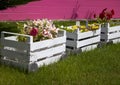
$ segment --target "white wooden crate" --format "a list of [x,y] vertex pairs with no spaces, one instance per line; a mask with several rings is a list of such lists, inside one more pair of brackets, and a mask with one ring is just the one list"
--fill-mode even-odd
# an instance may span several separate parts
[[101,41],[105,43],[111,42],[116,43],[120,42],[120,26],[116,26],[110,27],[109,22],[108,24],[107,22],[105,27],[101,27]]
[[[56,62],[63,56],[66,50],[66,32],[64,31],[59,31],[58,36],[57,38],[51,39],[35,42],[33,42],[33,38],[32,36],[20,34],[8,32],[2,32],[1,35],[1,42],[2,46],[1,53],[2,55],[1,62],[6,64],[16,66],[21,68],[26,69],[29,71],[33,71],[37,69],[37,68],[42,66],[45,65],[52,64],[50,63]],[[18,37],[16,36],[23,36],[27,38],[27,41],[25,42],[18,42],[16,38]],[[3,36],[6,34],[10,34],[13,36],[5,37]]]
[[94,31],[82,32],[82,34],[79,30],[78,28],[76,31],[70,33],[70,32],[65,33],[67,34],[67,40],[66,44],[68,52],[69,51],[75,51],[73,52],[80,51],[86,51],[91,50],[97,47],[99,42],[100,42],[100,29]]

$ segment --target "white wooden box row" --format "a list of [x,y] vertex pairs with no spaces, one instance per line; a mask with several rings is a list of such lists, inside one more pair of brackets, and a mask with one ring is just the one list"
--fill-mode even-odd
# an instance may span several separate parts
[[120,42],[120,26],[116,26],[110,27],[110,24],[108,23],[106,23],[104,27],[103,25],[101,28],[101,41],[104,43],[106,43],[111,42],[116,43]]
[[101,30],[100,29],[93,31],[84,32],[80,32],[80,31],[78,28],[77,30],[71,33],[69,32],[66,33],[67,38],[66,47],[67,45],[67,50],[70,51],[75,51],[73,52],[80,51],[87,51],[93,49],[97,47],[99,42],[100,42],[100,32]]
[[[56,62],[63,56],[66,50],[66,32],[64,31],[59,31],[58,36],[57,38],[51,39],[35,42],[33,42],[33,38],[32,36],[20,34],[8,32],[2,32],[1,35],[1,46],[2,44],[1,55],[2,55],[1,62],[6,64],[15,66],[23,68],[23,69],[27,69],[29,71],[33,71],[37,69],[37,68],[42,66],[45,65],[52,64],[50,63]],[[27,38],[27,42],[18,42],[16,38],[18,37],[16,36],[23,36]],[[12,36],[7,37],[3,36],[6,34],[11,34]]]

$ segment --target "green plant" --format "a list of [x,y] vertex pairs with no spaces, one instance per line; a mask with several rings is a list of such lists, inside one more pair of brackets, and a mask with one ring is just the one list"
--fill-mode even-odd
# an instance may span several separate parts
[[[20,33],[22,34],[29,35],[33,36],[33,41],[39,41],[47,39],[51,39],[57,37],[58,31],[59,29],[55,27],[55,26],[51,20],[43,19],[42,20],[38,19],[39,20],[32,20],[34,21],[31,20],[27,21],[23,24],[19,23],[17,23],[18,25],[18,29],[20,29]],[[18,41],[26,41],[26,38],[24,37],[18,36],[17,40],[18,38]]]
[[101,13],[97,16],[98,15],[94,14],[94,18],[96,18],[97,22],[101,24],[102,23],[103,24],[110,21],[110,20],[113,16],[115,14],[113,9],[110,11],[106,10],[108,9],[107,8],[103,9]]

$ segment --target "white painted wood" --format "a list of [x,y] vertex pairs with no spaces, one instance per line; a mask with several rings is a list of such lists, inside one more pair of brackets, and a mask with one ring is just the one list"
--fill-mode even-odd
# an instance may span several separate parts
[[38,66],[39,67],[43,66],[44,65],[48,65],[52,63],[57,62],[59,59],[60,61],[60,59],[62,55],[56,55],[58,56],[54,56],[41,61],[36,62],[36,63]]
[[62,44],[66,42],[66,37],[62,38],[64,37],[59,37],[57,38],[51,39],[38,42],[36,42],[32,44],[31,45],[31,51],[33,51],[37,49],[48,48],[53,46],[56,45]]
[[67,40],[66,44],[67,46],[76,47],[77,43],[77,41],[69,40]]
[[100,42],[100,36],[96,37],[95,37],[84,40],[80,41],[77,41],[77,48],[89,45]]
[[[28,43],[25,43],[25,42],[17,42],[18,41],[8,40],[8,39],[5,39],[1,41],[2,45],[6,47],[12,47],[17,49],[21,49],[21,50],[28,50],[30,48],[30,45]],[[13,39],[13,37],[11,37],[11,39]],[[10,37],[9,37],[10,38]],[[17,43],[16,42],[17,42]]]
[[34,52],[32,53],[31,51],[30,56],[31,54],[30,61],[32,61],[33,62],[38,60],[39,59],[46,58],[51,56],[55,56],[53,55],[60,53],[65,52],[65,47],[66,49],[65,44],[62,45],[50,48],[45,49],[45,50]]
[[82,52],[85,51],[89,51],[94,49],[97,48],[98,44],[94,44],[92,45],[86,46],[81,48]]
[[77,33],[75,32],[66,32],[67,38],[76,39],[77,39]]
[[[92,47],[92,45],[97,43],[98,44],[99,41],[100,43],[100,36],[101,28],[97,29],[99,30],[93,31],[83,32],[81,33],[78,28],[76,31],[75,31],[71,33],[67,32],[67,43],[66,41],[67,50],[69,51],[71,47],[74,48],[70,50],[78,50],[79,48],[83,48],[84,47],[86,49],[90,49],[88,48],[92,49],[91,45]],[[98,46],[96,45],[95,45],[96,48]]]
[[120,32],[116,32],[118,33],[108,34],[108,39],[110,40],[111,39],[120,38]]
[[7,56],[5,57],[11,60],[18,61],[23,61],[27,63],[28,61],[29,63],[29,58],[27,53],[22,53],[14,51],[8,50],[3,50],[2,48],[1,52],[2,50],[2,55]]
[[114,27],[109,27],[108,32],[120,31],[120,26],[112,26]]
[[120,26],[116,26],[110,27],[109,24],[109,22],[107,26],[108,27],[101,28],[101,40],[104,40],[100,42],[104,42],[107,43],[113,41],[113,43],[117,43],[120,42],[119,38],[120,40]]
[[28,69],[28,63],[18,62],[7,59],[1,59],[1,63],[3,63],[7,65],[9,65],[13,67],[13,66],[16,67],[20,68],[21,69]]
[[[66,32],[64,31],[59,31],[58,36],[57,38],[45,40],[37,42],[33,42],[33,38],[32,36],[20,34],[8,32],[3,32],[1,33],[2,37],[1,39],[1,43],[3,47],[2,48],[1,55],[2,53],[2,58],[3,62],[7,63],[7,61],[13,64],[13,65],[15,64],[21,67],[22,67],[22,65],[25,65],[21,63],[25,63],[26,66],[23,66],[23,67],[28,69],[30,71],[36,70],[34,69],[34,65],[36,65],[36,63],[40,63],[37,65],[39,66],[44,64],[47,65],[54,62],[58,61],[62,56],[66,50]],[[18,42],[16,39],[17,36],[23,36],[27,37],[27,42]],[[6,34],[10,34],[13,36],[5,37],[3,36]],[[58,55],[60,56],[57,56]]]
[[80,33],[79,31],[78,38],[78,39],[82,39],[94,36],[99,35],[100,35],[100,29],[95,31],[91,31]]

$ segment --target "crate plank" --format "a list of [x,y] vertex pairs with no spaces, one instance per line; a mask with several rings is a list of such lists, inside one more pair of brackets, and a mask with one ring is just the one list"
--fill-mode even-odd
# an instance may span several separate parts
[[[12,47],[18,49],[24,50],[28,50],[30,47],[31,46],[27,43],[14,41],[12,40],[3,39],[5,40],[1,40],[1,45],[5,46],[6,47]],[[12,38],[11,37],[11,39],[12,39]],[[16,44],[16,42],[17,42],[17,43]]]
[[95,37],[84,40],[80,41],[77,41],[77,48],[86,46],[100,42],[100,36],[96,37]]
[[[27,53],[22,53],[14,51],[8,50],[6,50],[2,49],[1,52],[2,56],[4,56],[9,59],[12,60],[16,61],[20,61],[29,62],[29,58]],[[15,60],[16,59],[18,60]]]
[[56,38],[52,39],[51,39],[38,42],[36,42],[32,44],[31,45],[31,51],[33,51],[39,49],[47,48],[57,45],[62,44],[66,42],[66,36],[65,38],[61,37]]
[[41,61],[36,62],[36,63],[38,66],[39,67],[44,66],[42,65],[47,65],[58,61],[58,59],[59,61],[62,55],[61,53],[60,55],[54,56]]
[[46,58],[54,55],[60,53],[65,52],[65,44],[62,45],[50,48],[47,48],[44,50],[31,53],[30,52],[31,58],[30,56],[30,61],[34,61],[33,62],[38,60],[39,59]]

